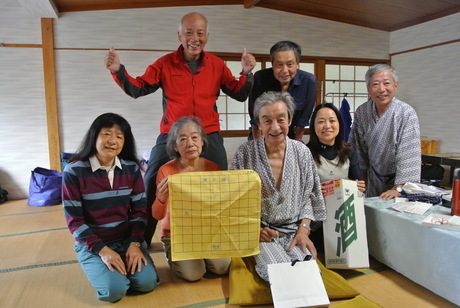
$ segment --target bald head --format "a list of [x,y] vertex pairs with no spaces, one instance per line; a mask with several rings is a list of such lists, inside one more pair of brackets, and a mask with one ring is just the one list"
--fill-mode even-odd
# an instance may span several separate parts
[[186,23],[190,21],[194,21],[199,20],[203,21],[205,26],[206,26],[206,34],[208,34],[209,33],[208,28],[208,22],[205,16],[197,12],[190,12],[183,16],[179,24],[178,32],[179,32],[180,34],[183,29],[184,23]]

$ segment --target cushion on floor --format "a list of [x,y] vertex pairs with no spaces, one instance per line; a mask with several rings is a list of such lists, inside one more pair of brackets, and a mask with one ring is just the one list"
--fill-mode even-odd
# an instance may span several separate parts
[[[268,304],[272,303],[272,298],[269,284],[258,276],[255,270],[255,261],[253,257],[247,257],[243,258],[237,257],[233,257],[231,263],[229,275],[229,304],[240,305],[255,305]],[[360,294],[358,291],[351,287],[345,279],[337,273],[324,267],[318,259],[317,262],[321,271],[323,280],[328,296],[330,300],[350,298],[354,297]]]

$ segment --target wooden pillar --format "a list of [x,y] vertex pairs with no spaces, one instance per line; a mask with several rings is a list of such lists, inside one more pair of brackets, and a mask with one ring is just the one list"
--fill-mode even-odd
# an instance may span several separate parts
[[326,61],[324,60],[317,60],[315,67],[315,75],[320,82],[317,83],[317,92],[316,105],[323,103],[323,99],[324,95],[323,91],[325,88],[326,71]]
[[56,170],[61,171],[60,148],[60,140],[58,114],[57,103],[56,78],[55,68],[54,45],[53,18],[42,18],[41,21],[42,43],[43,62],[44,74],[44,84],[46,104],[47,127],[48,133],[48,142],[49,152],[50,168]]

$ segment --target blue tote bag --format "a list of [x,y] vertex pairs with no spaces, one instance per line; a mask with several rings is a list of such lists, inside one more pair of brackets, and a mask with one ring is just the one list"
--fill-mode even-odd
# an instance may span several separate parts
[[30,180],[29,189],[29,193],[28,204],[34,206],[50,206],[60,204],[62,203],[62,198],[61,194],[62,190],[62,174],[55,170],[45,169],[47,168],[36,167],[32,172]]

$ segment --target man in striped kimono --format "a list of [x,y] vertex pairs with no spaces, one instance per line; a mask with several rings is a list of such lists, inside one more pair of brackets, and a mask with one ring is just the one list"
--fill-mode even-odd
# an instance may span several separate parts
[[349,141],[352,143],[361,157],[361,169],[367,184],[366,197],[378,196],[386,200],[400,196],[402,191],[402,186],[407,182],[420,182],[421,168],[420,130],[417,114],[411,106],[394,97],[398,86],[398,78],[395,70],[390,66],[383,64],[378,64],[371,67],[366,74],[366,82],[370,100],[357,108],[354,119]]

